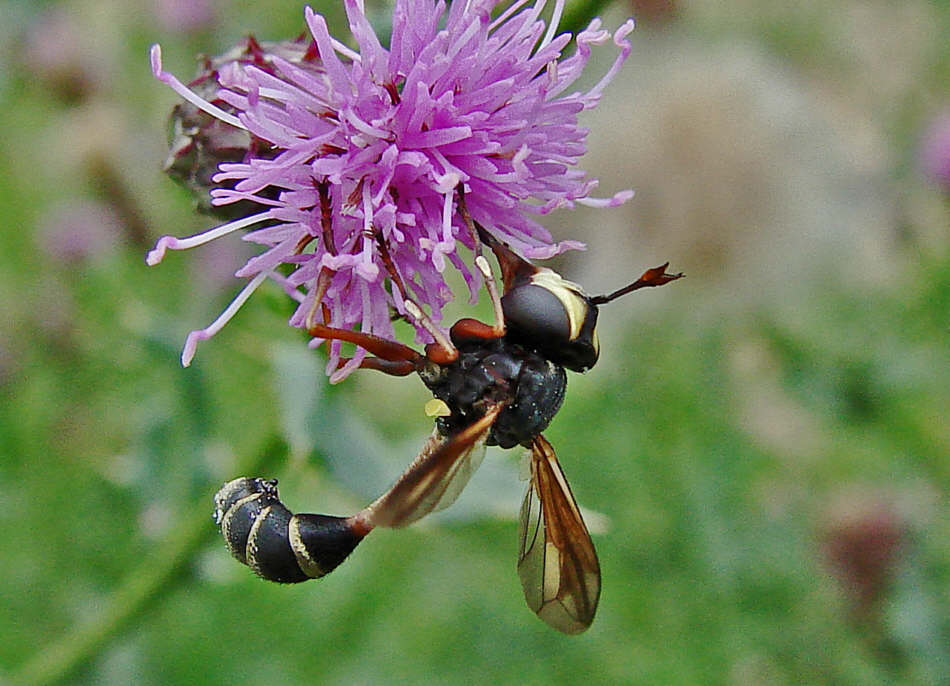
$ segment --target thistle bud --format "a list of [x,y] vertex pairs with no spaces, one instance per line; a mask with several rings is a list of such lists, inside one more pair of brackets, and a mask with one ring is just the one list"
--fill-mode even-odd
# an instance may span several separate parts
[[864,611],[873,609],[885,595],[906,547],[908,536],[907,523],[892,504],[885,499],[869,494],[850,494],[839,499],[829,513],[825,526],[823,552],[827,564],[855,603],[855,610]]
[[[239,202],[221,206],[212,205],[210,191],[216,188],[233,188],[235,181],[215,182],[213,178],[221,163],[246,163],[255,158],[273,158],[274,150],[270,144],[254,136],[246,130],[235,127],[203,111],[190,101],[183,101],[172,109],[169,121],[169,153],[162,170],[195,194],[198,211],[225,219],[233,219],[248,215],[257,209],[257,203]],[[250,36],[223,55],[211,58],[203,55],[198,75],[188,86],[198,97],[233,115],[237,110],[219,97],[219,74],[227,68],[252,66],[274,74],[273,59],[279,57],[298,66],[320,71],[312,42],[301,39],[276,43],[260,43]]]

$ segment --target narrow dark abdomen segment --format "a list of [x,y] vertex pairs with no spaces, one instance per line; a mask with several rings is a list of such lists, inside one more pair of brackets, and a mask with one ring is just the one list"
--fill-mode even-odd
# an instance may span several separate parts
[[215,496],[215,519],[232,555],[264,579],[281,583],[296,583],[325,575],[341,563],[363,538],[363,534],[357,534],[348,518],[314,514],[295,515],[280,502],[275,480],[242,477],[225,484]]
[[304,513],[295,516],[290,528],[290,543],[295,552],[299,565],[308,576],[314,578],[326,575],[338,566],[353,550],[364,537],[355,533],[348,519],[325,515]]

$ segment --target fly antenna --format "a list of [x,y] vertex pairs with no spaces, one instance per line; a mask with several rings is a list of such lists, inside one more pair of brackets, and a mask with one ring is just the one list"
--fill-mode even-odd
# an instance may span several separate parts
[[637,280],[607,295],[592,296],[589,300],[593,305],[599,305],[607,303],[636,290],[647,287],[653,287],[660,286],[683,277],[684,273],[669,274],[665,271],[669,264],[669,261],[658,267],[646,270]]

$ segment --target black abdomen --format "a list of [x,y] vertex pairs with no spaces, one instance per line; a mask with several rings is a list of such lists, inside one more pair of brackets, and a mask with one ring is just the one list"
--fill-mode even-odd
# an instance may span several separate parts
[[227,483],[216,493],[214,517],[232,555],[264,579],[281,583],[296,583],[326,575],[344,560],[366,534],[357,531],[349,519],[317,514],[292,514],[279,499],[276,480],[242,477]]

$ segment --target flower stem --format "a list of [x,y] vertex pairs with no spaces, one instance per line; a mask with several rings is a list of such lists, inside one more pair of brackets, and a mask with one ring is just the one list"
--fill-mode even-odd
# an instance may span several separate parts
[[[118,632],[146,611],[188,577],[183,572],[197,551],[216,533],[211,521],[210,497],[193,505],[188,513],[184,515],[157,552],[128,577],[114,593],[108,606],[92,621],[68,633],[57,642],[45,645],[14,674],[9,679],[11,685],[33,686],[49,685],[63,682],[98,656]],[[286,444],[278,438],[271,438],[263,449],[255,452],[255,458],[241,468],[249,473],[265,472],[274,464],[282,461],[286,454]]]

